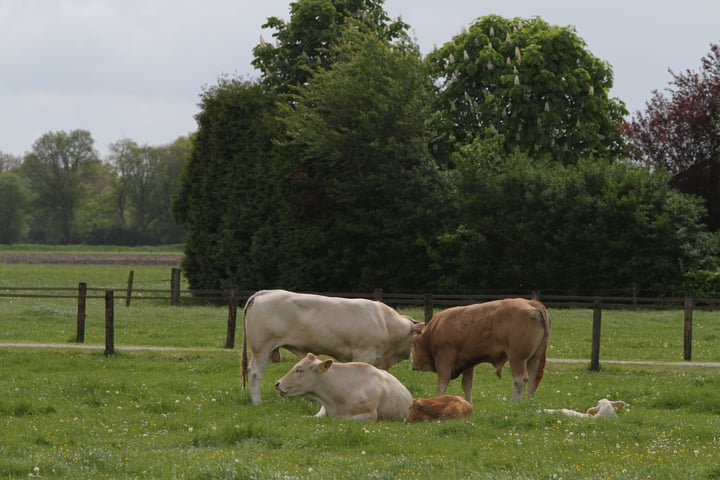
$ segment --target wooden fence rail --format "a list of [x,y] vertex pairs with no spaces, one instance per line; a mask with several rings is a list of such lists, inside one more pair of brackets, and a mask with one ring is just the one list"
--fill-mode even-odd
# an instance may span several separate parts
[[[530,298],[536,295],[548,308],[575,308],[590,309],[593,313],[590,370],[599,370],[602,311],[609,309],[627,309],[680,310],[684,311],[683,326],[684,360],[692,360],[692,319],[694,310],[720,311],[720,298],[672,298],[658,297],[580,296],[497,294],[482,294],[462,295],[458,294],[404,293],[385,292],[381,289],[376,289],[372,292],[312,292],[327,296],[374,299],[395,307],[423,307],[425,323],[431,319],[435,309],[478,303],[504,298],[519,297]],[[180,290],[179,276],[174,272],[171,289],[132,289],[132,271],[126,289],[118,291],[125,295],[127,308],[131,305],[131,299],[145,301],[163,301],[173,305],[195,303],[228,304],[227,334],[225,346],[230,349],[234,348],[237,323],[237,311],[255,291],[235,289],[226,290],[200,289]],[[0,287],[0,298],[54,298],[77,299],[77,329],[76,342],[84,343],[87,299],[104,299],[106,314],[106,356],[114,352],[114,302],[115,290],[88,287],[86,283],[80,283],[77,288],[44,288]]]

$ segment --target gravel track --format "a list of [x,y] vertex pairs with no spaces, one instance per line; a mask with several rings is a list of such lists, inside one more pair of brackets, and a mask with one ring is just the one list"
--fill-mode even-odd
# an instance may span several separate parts
[[[71,349],[94,350],[103,350],[105,346],[96,344],[64,343],[43,343],[21,342],[0,342],[0,348],[21,349]],[[600,364],[637,365],[650,365],[674,367],[703,367],[720,368],[720,362],[679,362],[657,361],[609,360],[602,360]],[[152,351],[234,351],[230,349],[211,347],[176,347],[146,346],[127,345],[123,346],[115,346],[115,350],[120,351],[141,351],[145,350]],[[589,364],[590,360],[586,359],[548,358],[549,363]]]

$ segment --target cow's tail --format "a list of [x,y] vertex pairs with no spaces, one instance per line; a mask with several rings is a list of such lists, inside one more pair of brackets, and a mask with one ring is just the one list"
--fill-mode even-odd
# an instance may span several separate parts
[[544,330],[544,334],[541,346],[540,358],[535,378],[535,385],[538,386],[543,377],[546,363],[547,350],[549,345],[549,340],[551,328],[551,322],[546,307],[538,300],[534,299],[529,302],[535,307],[539,314],[539,320]]
[[247,301],[244,307],[243,312],[243,341],[241,359],[241,368],[242,384],[244,390],[247,382],[248,370],[247,338],[247,331],[246,324],[247,314],[251,307],[257,294],[256,291]]

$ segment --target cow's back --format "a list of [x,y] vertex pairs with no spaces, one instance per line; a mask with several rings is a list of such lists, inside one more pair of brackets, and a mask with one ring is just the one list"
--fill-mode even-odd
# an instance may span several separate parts
[[430,337],[434,337],[443,342],[460,342],[467,341],[468,334],[479,340],[490,338],[504,337],[512,334],[518,323],[528,323],[534,326],[542,327],[537,318],[537,309],[527,300],[520,298],[512,298],[477,304],[449,308],[437,313],[428,324],[423,333]]

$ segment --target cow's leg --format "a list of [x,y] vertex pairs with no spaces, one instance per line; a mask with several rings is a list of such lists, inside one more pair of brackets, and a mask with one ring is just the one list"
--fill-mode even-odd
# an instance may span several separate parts
[[438,372],[437,391],[437,395],[444,395],[447,389],[447,387],[449,383],[449,376],[443,376],[439,373]]
[[447,367],[436,367],[437,379],[437,395],[442,395],[446,392],[451,376],[451,370],[449,366]]
[[438,377],[437,384],[437,394],[441,395],[445,394],[447,387],[452,376],[452,370],[455,360],[454,352],[444,351],[437,352],[434,359],[435,365],[435,371]]
[[253,355],[249,363],[250,389],[250,393],[253,404],[257,405],[261,403],[261,382],[270,357],[270,352],[253,352]]
[[529,376],[527,388],[527,400],[532,399],[539,384],[538,371],[540,363],[541,357],[540,355],[535,355],[528,360],[527,365],[528,374]]
[[472,403],[472,397],[471,399],[473,381],[474,377],[475,368],[474,366],[467,369],[463,372],[462,381],[462,387],[465,394],[465,398],[468,402]]
[[510,357],[509,361],[513,377],[513,386],[512,403],[516,403],[521,399],[523,391],[529,379],[527,364],[527,359],[516,357]]
[[327,416],[327,414],[326,410],[324,406],[321,406],[320,411],[319,409],[318,413],[314,416],[319,418]]
[[352,420],[367,420],[376,421],[377,419],[377,410],[373,410],[373,411],[366,412],[359,414],[352,415],[345,418]]

